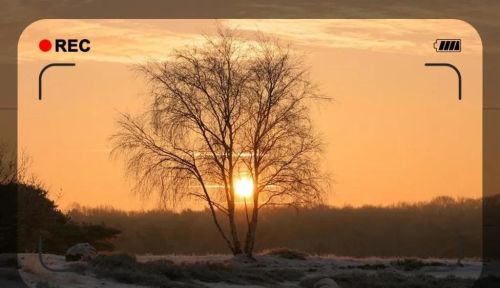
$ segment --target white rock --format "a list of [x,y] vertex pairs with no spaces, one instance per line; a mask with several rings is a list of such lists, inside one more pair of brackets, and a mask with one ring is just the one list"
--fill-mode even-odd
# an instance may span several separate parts
[[313,287],[314,288],[340,288],[340,287],[333,279],[329,278],[323,278],[315,283]]

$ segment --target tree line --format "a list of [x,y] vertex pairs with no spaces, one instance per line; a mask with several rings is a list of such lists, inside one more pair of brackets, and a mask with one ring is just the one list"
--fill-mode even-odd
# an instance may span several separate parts
[[[258,240],[255,244],[258,251],[280,247],[297,249],[313,254],[332,254],[344,256],[365,257],[373,256],[388,257],[443,257],[448,258],[481,257],[481,249],[482,201],[478,199],[455,199],[448,197],[438,197],[431,201],[412,204],[400,204],[386,207],[366,206],[357,208],[320,206],[306,208],[298,210],[285,207],[264,209],[261,215],[261,224],[257,230]],[[158,210],[139,212],[129,212],[108,208],[88,208],[76,206],[67,213],[73,220],[89,223],[104,223],[123,232],[112,241],[118,251],[141,254],[165,254],[169,253],[194,254],[227,253],[227,249],[210,223],[209,210],[198,211],[186,210],[178,213],[166,210]],[[244,211],[237,211],[236,225],[245,225]]]

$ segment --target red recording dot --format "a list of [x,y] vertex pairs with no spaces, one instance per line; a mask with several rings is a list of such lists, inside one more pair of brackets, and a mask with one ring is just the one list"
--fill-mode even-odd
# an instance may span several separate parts
[[41,51],[46,52],[50,50],[52,46],[51,42],[49,40],[45,39],[44,39],[39,42],[39,47]]

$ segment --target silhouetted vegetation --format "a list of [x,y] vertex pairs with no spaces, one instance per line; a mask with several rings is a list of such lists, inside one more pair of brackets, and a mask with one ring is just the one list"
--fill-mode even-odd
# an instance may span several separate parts
[[[42,188],[31,185],[17,184],[10,185],[16,185],[18,204],[17,223],[18,251],[23,252],[32,252],[37,250],[38,240],[41,236],[43,240],[43,248],[44,252],[57,253],[62,254],[71,246],[77,243],[85,242],[89,243],[99,250],[113,250],[114,246],[109,240],[119,234],[119,230],[96,223],[89,224],[83,223],[75,223],[66,215],[60,211],[54,202],[47,197],[47,191]],[[4,187],[0,185],[0,190]],[[15,226],[15,222],[10,224]]]
[[435,262],[425,262],[419,259],[415,259],[408,258],[404,259],[400,259],[391,262],[391,265],[401,270],[406,271],[412,271],[419,270],[424,267],[433,266],[446,266],[446,264],[439,262],[433,261]]
[[[456,258],[481,256],[481,200],[465,199],[457,200],[447,197],[440,197],[429,202],[414,204],[401,204],[388,207],[375,207],[369,206],[357,208],[350,207],[338,208],[322,206],[297,210],[290,208],[272,208],[263,210],[257,245],[258,250],[287,247],[313,254],[332,254],[359,257],[375,256],[390,257],[412,256],[417,257],[443,257]],[[90,223],[104,223],[123,231],[113,242],[118,251],[141,254],[148,253],[156,254],[177,253],[188,254],[227,253],[226,247],[212,227],[208,215],[209,211],[194,211],[188,210],[178,213],[168,211],[127,212],[105,208],[90,209],[78,207],[68,212],[73,220]],[[238,221],[238,225],[244,225],[243,215]]]
[[7,185],[2,185],[0,182],[0,253],[13,253],[17,251],[17,243],[16,239],[17,233],[16,221],[17,215],[17,191],[16,186],[11,184]]
[[109,240],[119,234],[119,230],[111,228],[99,223],[76,223],[59,210],[55,202],[49,199],[48,192],[34,175],[29,172],[30,160],[26,155],[22,155],[18,160],[15,153],[7,151],[6,144],[0,144],[0,252],[32,252],[37,251],[39,237],[43,239],[43,252],[63,254],[71,246],[77,243],[86,242],[92,245],[98,250],[113,250],[114,246]]
[[261,253],[262,255],[275,256],[286,259],[295,260],[306,260],[308,254],[304,252],[292,249],[286,248],[282,247],[284,248],[279,248],[266,250]]

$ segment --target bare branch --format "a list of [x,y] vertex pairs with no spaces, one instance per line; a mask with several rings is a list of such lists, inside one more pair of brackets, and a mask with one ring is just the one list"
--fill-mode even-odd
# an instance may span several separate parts
[[[207,37],[205,45],[176,51],[170,61],[145,64],[139,68],[151,85],[151,102],[148,110],[140,116],[121,115],[117,132],[112,138],[114,155],[120,155],[125,158],[128,172],[136,179],[136,191],[146,197],[158,192],[162,200],[174,203],[184,197],[192,197],[205,201],[210,209],[215,224],[224,240],[236,255],[241,251],[235,219],[235,193],[234,182],[240,172],[252,176],[255,188],[253,199],[245,209],[247,220],[247,236],[245,242],[245,252],[252,254],[259,209],[267,206],[284,204],[298,207],[321,201],[323,174],[319,171],[318,156],[321,152],[321,142],[314,132],[309,115],[308,101],[319,98],[315,88],[309,80],[308,71],[297,57],[288,48],[275,41],[261,37],[257,43],[238,38],[234,31],[220,28],[217,37]],[[216,212],[221,212],[228,220],[229,235],[221,226]]]

